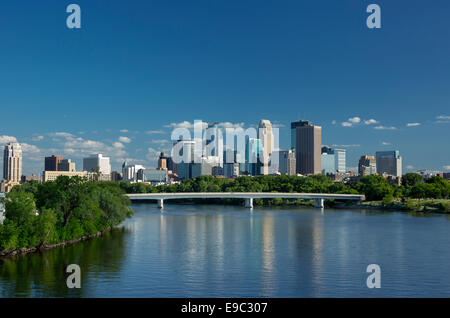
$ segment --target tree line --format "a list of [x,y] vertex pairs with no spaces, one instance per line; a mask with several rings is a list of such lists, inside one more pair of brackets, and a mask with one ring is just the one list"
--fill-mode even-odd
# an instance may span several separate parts
[[133,213],[130,207],[131,203],[128,198],[123,195],[124,191],[119,184],[111,182],[94,182],[78,177],[70,177],[61,176],[54,181],[41,184],[34,182],[27,183],[16,187],[2,199],[5,206],[5,221],[0,227],[0,252],[6,252],[29,247],[38,247],[77,239],[102,232],[120,224],[126,217],[130,217]]

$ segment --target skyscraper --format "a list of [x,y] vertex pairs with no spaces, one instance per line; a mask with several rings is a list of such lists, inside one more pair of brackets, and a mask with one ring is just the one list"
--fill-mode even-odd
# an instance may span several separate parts
[[307,121],[298,121],[296,122],[291,122],[291,148],[294,152],[295,154],[296,142],[296,128],[298,127],[307,126],[311,126],[312,124],[311,122]]
[[296,127],[296,145],[295,149],[296,153],[296,160],[297,172],[303,175],[314,174],[320,174],[322,170],[321,163],[321,127],[312,125],[310,122],[305,122],[308,123]]
[[375,157],[373,156],[369,156],[365,155],[360,157],[358,165],[358,172],[360,177],[378,173],[377,172]]
[[[50,157],[45,157],[45,163],[44,170],[47,171],[58,171],[58,166],[60,162],[64,159],[62,156],[57,156],[53,155]],[[67,169],[66,171],[68,171]]]
[[385,174],[398,177],[402,177],[402,158],[400,155],[398,150],[393,151],[386,151],[376,152],[376,168],[378,174]]
[[344,149],[334,149],[335,159],[335,168],[338,173],[345,173],[346,171],[346,150]]
[[96,172],[96,171],[98,167],[99,172],[106,175],[110,175],[111,173],[110,157],[105,157],[104,158],[102,154],[95,154],[91,156],[83,159],[83,171],[92,172]]
[[262,169],[261,174],[267,175],[269,172],[269,164],[270,156],[274,149],[274,138],[271,121],[262,119],[258,126],[258,139],[261,140],[262,146],[262,150],[260,160],[262,164]]
[[280,174],[295,175],[296,173],[296,164],[295,153],[291,150],[283,150],[285,151],[280,151],[278,152],[279,160],[279,170]]
[[21,179],[22,173],[22,149],[20,143],[8,143],[4,149],[3,172],[3,178],[8,182],[15,183],[19,183]]

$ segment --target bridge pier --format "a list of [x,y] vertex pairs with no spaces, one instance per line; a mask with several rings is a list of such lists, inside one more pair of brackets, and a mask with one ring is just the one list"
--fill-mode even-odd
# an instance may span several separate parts
[[249,198],[245,199],[245,207],[248,208],[253,209],[253,198]]
[[322,198],[316,198],[318,199],[314,199],[314,206],[317,208],[324,208],[324,199]]
[[157,199],[157,205],[159,209],[163,209],[164,207],[164,200],[162,199]]

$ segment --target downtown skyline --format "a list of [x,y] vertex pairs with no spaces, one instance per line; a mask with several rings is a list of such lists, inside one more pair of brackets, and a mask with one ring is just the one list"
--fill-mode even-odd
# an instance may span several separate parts
[[84,156],[99,152],[111,157],[112,170],[119,170],[123,159],[155,168],[158,152],[169,150],[171,129],[200,119],[206,122],[222,121],[246,127],[256,126],[261,118],[268,119],[280,129],[280,149],[289,149],[289,124],[296,120],[309,120],[323,128],[322,145],[347,149],[347,166],[354,169],[361,155],[373,155],[378,151],[399,149],[404,159],[404,172],[424,169],[446,171],[450,170],[450,149],[447,144],[450,127],[449,52],[450,23],[445,14],[449,2],[437,1],[424,7],[416,1],[376,1],[382,8],[383,28],[369,31],[364,25],[366,4],[352,1],[314,3],[245,1],[241,3],[199,1],[195,3],[149,1],[135,6],[125,6],[120,1],[109,1],[107,6],[87,1],[75,1],[82,7],[83,21],[81,30],[68,30],[65,26],[65,3],[25,1],[26,5],[15,3],[0,3],[0,35],[2,39],[0,54],[0,75],[2,122],[0,129],[0,145],[17,140],[23,147],[23,174],[40,173],[43,169],[43,157],[55,154],[71,158],[80,166]]

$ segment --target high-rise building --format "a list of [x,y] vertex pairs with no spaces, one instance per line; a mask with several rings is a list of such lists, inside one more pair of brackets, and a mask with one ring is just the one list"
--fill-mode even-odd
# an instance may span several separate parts
[[373,156],[372,156],[365,155],[360,157],[358,165],[358,172],[360,177],[370,175],[378,173],[377,172],[375,157]]
[[296,153],[296,160],[297,172],[303,175],[314,174],[319,174],[322,172],[321,161],[321,127],[312,125],[311,123],[307,122],[307,124],[296,126],[296,145],[295,149]]
[[167,163],[167,157],[165,157],[164,152],[161,152],[158,161],[158,165],[157,169],[160,170],[168,170]]
[[102,154],[95,154],[91,156],[83,159],[83,171],[92,172],[96,172],[98,168],[98,172],[102,174],[109,175],[111,174],[111,170],[110,159],[109,157],[105,157],[104,158]]
[[323,146],[321,151],[322,153],[321,159],[322,161],[322,173],[327,174],[346,173],[346,149],[334,149],[327,146]]
[[[58,171],[59,164],[64,158],[61,156],[59,156],[53,155],[49,157],[45,157],[45,163],[44,170],[47,171]],[[64,170],[67,171],[69,170]]]
[[291,122],[291,148],[294,152],[295,155],[296,141],[296,128],[299,127],[306,126],[310,126],[313,124],[309,121],[299,121],[295,122]]
[[402,158],[400,155],[398,150],[393,151],[386,151],[376,152],[376,168],[378,174],[385,174],[398,177],[402,177]]
[[278,156],[279,170],[280,174],[295,175],[296,173],[296,163],[295,154],[293,150],[283,150],[285,151],[280,151],[278,152]]
[[321,156],[321,162],[322,172],[324,175],[331,174],[335,174],[336,172],[336,163],[335,156],[337,156],[333,153],[325,152],[323,152]]
[[262,169],[261,174],[265,175],[269,174],[269,170],[270,156],[274,150],[274,138],[271,121],[262,119],[259,123],[258,128],[258,139],[261,140],[262,147],[262,151],[260,155],[260,160],[262,164]]
[[14,183],[16,184],[20,183],[21,178],[22,174],[22,149],[19,143],[14,142],[6,144],[4,150],[3,167],[3,178],[8,182]]
[[[76,171],[75,164],[73,161],[72,163],[70,159],[62,159],[58,164],[57,171],[67,171],[72,172]],[[52,170],[47,170],[50,171],[54,171]]]
[[335,168],[338,173],[345,173],[346,171],[346,150],[344,149],[334,149],[335,159]]
[[138,179],[138,175],[139,170],[145,169],[145,167],[141,165],[129,165],[127,161],[125,161],[122,165],[122,180],[128,182],[136,182]]

